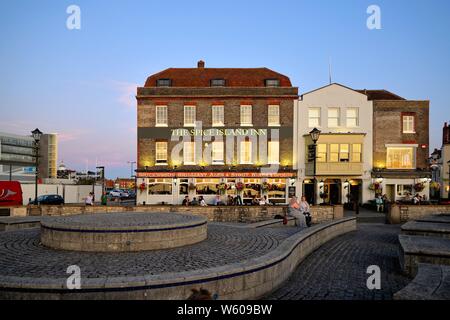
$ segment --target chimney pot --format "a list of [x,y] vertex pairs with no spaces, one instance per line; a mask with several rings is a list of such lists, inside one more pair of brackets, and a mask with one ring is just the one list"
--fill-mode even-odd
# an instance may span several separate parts
[[202,60],[198,61],[198,65],[197,63],[198,68],[204,68],[205,66],[205,62]]

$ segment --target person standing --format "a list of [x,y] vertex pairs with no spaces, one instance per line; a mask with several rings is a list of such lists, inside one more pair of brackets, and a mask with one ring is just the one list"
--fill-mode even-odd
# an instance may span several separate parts
[[87,197],[86,195],[85,201],[85,205],[92,206],[93,206],[94,203],[93,202],[94,200],[92,192],[91,191]]

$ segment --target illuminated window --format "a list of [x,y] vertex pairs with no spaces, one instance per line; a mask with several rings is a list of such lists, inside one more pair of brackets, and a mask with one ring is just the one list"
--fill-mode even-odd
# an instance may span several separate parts
[[362,145],[360,144],[353,144],[352,147],[352,162],[361,162],[362,158]]
[[339,144],[330,144],[330,162],[339,162]]
[[148,194],[151,195],[171,195],[172,193],[172,179],[166,179],[160,178],[158,179],[149,179],[148,190]]
[[196,115],[196,107],[194,106],[184,106],[184,126],[193,126],[195,125]]
[[340,123],[340,112],[339,108],[329,108],[328,111],[328,127],[338,127]]
[[347,115],[346,119],[347,123],[347,127],[358,127],[359,125],[359,109],[357,108],[351,108],[347,109]]
[[167,126],[168,124],[168,111],[167,106],[156,106],[156,126]]
[[224,145],[223,141],[215,141],[213,142],[212,143],[212,164],[223,164],[224,162]]
[[325,144],[318,144],[317,147],[317,162],[327,162],[327,145]]
[[268,163],[271,164],[279,164],[279,141],[269,141],[268,144]]
[[280,124],[280,114],[279,105],[269,105],[268,108],[268,125],[271,126],[279,126]]
[[213,106],[212,107],[212,125],[215,126],[224,126],[224,106],[222,105],[215,105]]
[[387,169],[415,169],[414,156],[415,152],[413,147],[387,147]]
[[349,162],[350,151],[349,148],[349,144],[340,144],[340,148],[339,159],[340,162]]
[[252,164],[252,145],[251,141],[241,141],[240,146],[240,163],[243,164]]
[[195,179],[196,193],[198,195],[213,195],[218,194],[218,186],[222,180],[218,179]]
[[165,141],[158,141],[160,142],[156,142],[156,164],[167,164],[167,142]]
[[184,164],[187,165],[195,165],[195,146],[194,142],[184,142],[183,147],[183,154]]
[[403,133],[415,133],[415,117],[412,115],[406,115],[408,116],[403,116]]
[[241,125],[244,126],[252,126],[252,106],[250,105],[241,105],[240,111]]
[[308,123],[309,127],[313,128],[316,127],[320,127],[321,123],[321,109],[319,108],[309,108],[308,113]]

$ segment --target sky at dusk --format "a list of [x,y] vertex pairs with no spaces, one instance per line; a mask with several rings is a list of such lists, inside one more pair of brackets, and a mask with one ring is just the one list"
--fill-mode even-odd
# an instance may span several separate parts
[[[214,1],[114,1],[98,0],[82,1],[26,0],[2,1],[0,7],[0,131],[25,135],[38,126],[43,132],[59,133],[59,158],[70,168],[81,170],[87,167],[92,170],[96,164],[106,166],[108,178],[130,176],[129,160],[136,160],[136,86],[142,86],[149,75],[170,67],[195,67],[198,60],[204,59],[207,67],[266,67],[287,75],[300,92],[306,92],[328,83],[328,64],[331,56],[333,81],[358,89],[386,89],[408,99],[431,100],[431,148],[440,147],[443,122],[450,120],[450,105],[448,98],[450,87],[450,1],[357,0],[335,1],[240,0]],[[382,30],[369,30],[366,25],[368,6],[373,4],[381,8]],[[70,30],[66,27],[67,7],[74,4],[81,8],[81,30]]]

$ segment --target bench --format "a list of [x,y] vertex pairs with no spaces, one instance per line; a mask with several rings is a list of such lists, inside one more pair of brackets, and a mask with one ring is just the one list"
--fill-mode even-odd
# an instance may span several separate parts
[[403,234],[399,235],[400,249],[400,263],[404,272],[412,276],[417,275],[417,267],[419,263],[450,265],[450,239],[446,238],[432,237],[413,235],[406,235]]
[[23,229],[34,228],[40,227],[40,223],[41,219],[40,217],[0,217],[0,231],[7,231]]
[[418,271],[416,276],[411,283],[401,290],[394,294],[394,300],[450,300],[450,267],[444,265],[418,264]]

